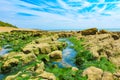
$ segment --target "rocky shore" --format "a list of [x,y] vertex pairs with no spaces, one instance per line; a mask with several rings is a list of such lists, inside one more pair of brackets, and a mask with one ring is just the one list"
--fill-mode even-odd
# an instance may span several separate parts
[[76,37],[79,39],[84,39],[85,41],[81,44],[84,45],[85,49],[90,51],[92,54],[94,58],[95,59],[99,60],[103,57],[105,57],[108,61],[112,63],[116,66],[116,70],[112,73],[104,71],[102,69],[94,67],[95,66],[88,67],[88,68],[84,70],[83,75],[86,76],[84,75],[88,76],[88,80],[120,80],[120,32],[111,32],[104,30],[100,30],[99,32],[96,28],[92,28],[94,29],[90,29],[79,32],[81,33],[81,35]]
[[[100,30],[100,31],[96,28],[92,28],[87,30],[79,31],[71,31],[67,32],[63,31],[59,32],[41,31],[33,31],[17,30],[13,30],[9,32],[5,32],[0,33],[0,50],[1,50],[3,46],[9,44],[12,49],[9,53],[4,55],[0,57],[0,73],[5,75],[6,76],[2,79],[5,80],[14,80],[12,79],[21,80],[25,80],[23,79],[30,80],[38,80],[42,79],[49,80],[70,80],[70,78],[74,80],[79,80],[83,78],[85,80],[120,80],[120,32],[111,32],[104,30]],[[52,69],[54,69],[57,67],[59,76],[53,73],[45,68],[49,68],[50,61],[53,60],[62,59],[62,51],[67,45],[67,43],[58,41],[59,38],[68,38],[72,37],[73,35],[78,41],[83,40],[85,40],[81,43],[80,43],[82,47],[86,50],[90,51],[90,52],[93,57],[92,56],[92,61],[97,61],[99,62],[104,56],[105,60],[106,60],[114,65],[115,69],[113,72],[109,71],[106,70],[108,69],[103,70],[103,69],[90,64],[92,66],[87,67],[81,71],[81,68],[74,67],[70,67],[68,71],[72,74],[64,74],[60,75],[58,67],[55,65],[52,65]],[[60,76],[64,77],[65,75],[65,78],[59,78]],[[71,75],[69,78],[66,76]],[[80,52],[79,49],[78,52]],[[102,65],[101,63],[100,66]]]

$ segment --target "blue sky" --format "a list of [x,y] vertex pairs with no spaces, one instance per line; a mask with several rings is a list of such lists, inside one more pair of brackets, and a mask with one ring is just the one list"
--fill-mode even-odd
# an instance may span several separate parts
[[100,28],[119,28],[120,26],[120,0],[0,0],[0,20],[11,23],[22,28],[26,28],[45,29],[79,29],[95,27]]

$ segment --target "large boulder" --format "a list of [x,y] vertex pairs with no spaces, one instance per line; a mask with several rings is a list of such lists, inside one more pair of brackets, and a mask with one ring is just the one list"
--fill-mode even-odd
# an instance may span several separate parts
[[83,35],[95,35],[98,31],[98,29],[96,28],[90,28],[92,29],[88,29],[81,31],[82,36]]
[[41,44],[37,44],[36,47],[39,48],[40,54],[47,54],[51,52],[51,49],[49,44],[47,43],[39,43]]
[[83,76],[87,76],[88,78],[88,80],[102,80],[102,78],[103,70],[100,69],[92,66],[90,67],[89,67],[83,71]]
[[102,34],[111,33],[107,31],[102,29],[102,30],[99,31],[98,34]]
[[52,51],[54,52],[49,53],[49,57],[52,59],[62,59],[62,51],[56,50],[57,51]]

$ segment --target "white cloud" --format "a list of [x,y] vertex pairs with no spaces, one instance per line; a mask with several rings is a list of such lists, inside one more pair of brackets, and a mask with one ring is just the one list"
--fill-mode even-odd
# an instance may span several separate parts
[[97,10],[97,12],[101,13],[102,12],[106,9],[107,5],[104,5],[102,8]]
[[87,7],[91,5],[90,3],[85,1],[85,3],[84,1],[82,7]]
[[65,9],[69,9],[71,8],[67,5],[69,4],[67,4],[62,0],[58,0],[58,2],[61,6],[62,7]]
[[[90,3],[85,0],[86,1],[80,0],[70,0],[67,2],[62,1],[64,0],[57,0],[58,2],[58,4],[56,4],[51,2],[43,1],[48,5],[43,5],[39,6],[30,4],[19,0],[10,0],[12,1],[7,0],[3,0],[1,1],[0,2],[1,5],[0,10],[0,20],[6,21],[21,27],[36,28],[46,29],[50,29],[69,28],[81,28],[96,27],[96,26],[100,28],[100,27],[104,26],[105,27],[109,27],[120,26],[119,22],[120,18],[120,3],[114,2],[112,3],[116,3],[116,8],[115,8],[112,10],[110,10],[106,11],[107,4],[109,4],[109,2],[106,3],[105,0],[100,0],[100,2],[98,3]],[[65,15],[61,15],[56,13],[50,13],[46,11],[47,12],[31,10],[30,8],[35,8],[42,9],[46,8],[54,11],[63,13]],[[87,11],[82,14],[78,11],[84,8],[88,7],[95,4],[97,5],[95,7],[90,10],[96,10],[93,12],[87,12]],[[69,2],[79,2],[82,6],[73,7],[69,6]],[[36,16],[21,16],[16,13],[20,13],[18,12],[25,13],[36,15]],[[55,6],[55,5],[59,6],[64,9],[54,8],[49,7],[51,6]],[[98,5],[102,3],[102,4],[106,4],[101,8],[98,8],[97,6]],[[22,5],[27,7],[29,8],[22,8],[16,5]],[[110,16],[100,15],[102,14],[100,13],[108,14],[112,15]]]
[[100,3],[104,3],[106,1],[104,0],[100,0]]

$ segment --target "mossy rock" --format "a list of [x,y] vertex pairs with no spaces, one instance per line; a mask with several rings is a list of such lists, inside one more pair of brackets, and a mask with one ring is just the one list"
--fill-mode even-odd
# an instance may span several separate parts
[[52,51],[54,52],[49,53],[49,57],[52,59],[62,59],[62,51],[56,50],[57,51]]
[[106,30],[101,30],[97,33],[102,34],[110,33]]
[[115,34],[112,34],[112,38],[115,40],[118,40],[120,38],[119,35]]
[[40,54],[47,54],[51,52],[51,49],[49,44],[47,43],[39,43],[41,44],[37,44],[36,47],[39,48]]
[[18,59],[12,58],[13,59],[8,59],[8,60],[4,62],[1,68],[2,73],[6,73],[11,71],[11,67],[12,68],[18,65],[19,61]]
[[90,28],[92,29],[88,29],[81,31],[82,36],[83,35],[95,35],[98,31],[98,29],[96,28]]
[[[1,71],[3,73],[7,73],[11,72],[13,68],[17,67],[18,65],[22,65],[21,66],[26,64],[30,62],[35,60],[36,58],[36,56],[35,55],[31,53],[32,54],[25,54],[21,53],[17,54],[13,53],[9,53],[8,55],[3,56],[3,60],[0,62],[2,62]],[[13,55],[14,54],[16,55]]]

